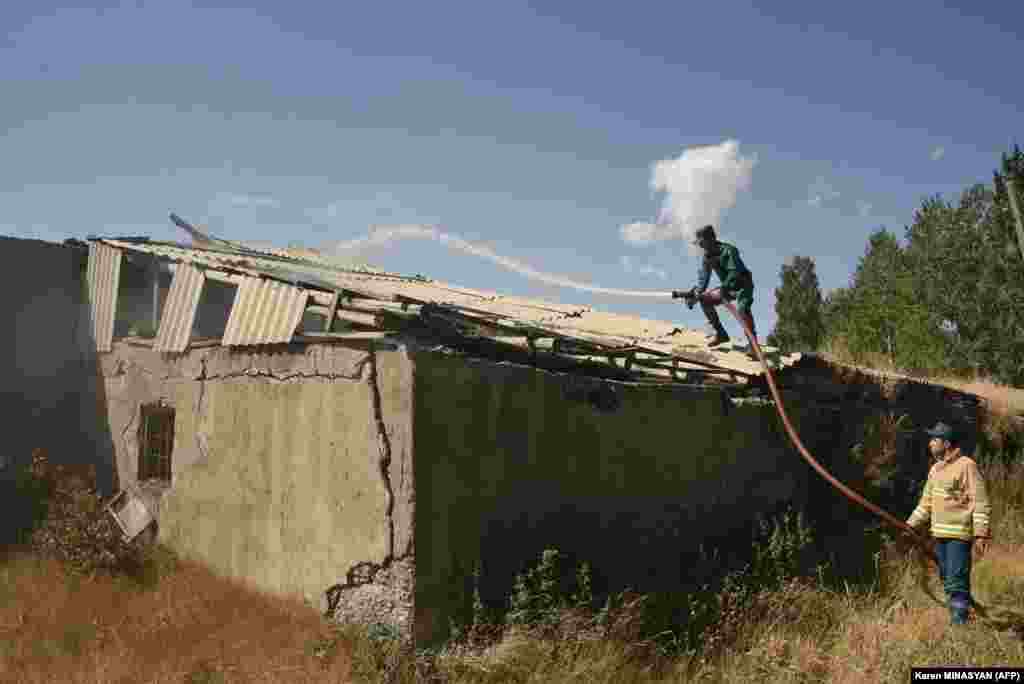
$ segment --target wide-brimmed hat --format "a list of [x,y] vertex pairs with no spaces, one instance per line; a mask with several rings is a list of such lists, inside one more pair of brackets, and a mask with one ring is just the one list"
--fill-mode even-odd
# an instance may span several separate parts
[[949,441],[953,440],[955,433],[952,427],[946,423],[940,421],[931,428],[925,430],[925,433],[932,437],[935,437]]

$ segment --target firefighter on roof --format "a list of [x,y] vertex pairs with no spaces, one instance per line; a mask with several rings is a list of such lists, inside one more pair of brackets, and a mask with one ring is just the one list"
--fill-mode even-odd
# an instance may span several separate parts
[[[751,335],[756,341],[756,329],[751,310],[753,299],[754,286],[752,274],[742,261],[738,250],[735,246],[717,239],[713,226],[707,225],[697,231],[695,242],[704,252],[698,277],[698,284],[689,291],[673,291],[673,298],[684,298],[690,308],[698,301],[716,336],[708,344],[712,347],[728,342],[730,338],[717,314],[716,307],[725,301],[736,301],[737,310],[749,329]],[[720,287],[709,291],[707,290],[712,270],[720,279]]]

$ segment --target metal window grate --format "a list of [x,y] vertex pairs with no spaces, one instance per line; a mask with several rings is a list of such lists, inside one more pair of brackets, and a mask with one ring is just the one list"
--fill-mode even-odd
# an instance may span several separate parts
[[170,483],[172,471],[172,456],[174,433],[174,408],[161,404],[149,404],[141,406],[139,445],[138,478],[140,482],[148,480],[157,480]]

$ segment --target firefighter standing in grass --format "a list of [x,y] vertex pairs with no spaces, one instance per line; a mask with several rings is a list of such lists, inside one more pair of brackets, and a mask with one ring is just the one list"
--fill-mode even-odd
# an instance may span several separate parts
[[929,449],[936,462],[932,465],[919,503],[906,523],[912,527],[922,526],[930,522],[931,534],[935,538],[940,576],[947,595],[952,624],[964,624],[967,620],[971,600],[970,578],[972,562],[972,550],[980,558],[987,550],[990,540],[990,507],[985,482],[975,461],[962,453],[957,446],[955,433],[949,425],[941,422],[925,432],[930,436]]
[[[756,340],[756,330],[751,310],[753,299],[754,286],[752,274],[740,257],[739,250],[733,245],[717,240],[713,226],[707,225],[697,231],[695,242],[704,252],[699,273],[697,286],[689,291],[673,291],[673,298],[685,298],[690,309],[698,301],[716,336],[709,342],[709,348],[728,342],[730,338],[717,314],[716,307],[726,301],[736,300],[738,312],[748,327],[752,337]],[[720,288],[707,291],[712,270],[720,279]]]

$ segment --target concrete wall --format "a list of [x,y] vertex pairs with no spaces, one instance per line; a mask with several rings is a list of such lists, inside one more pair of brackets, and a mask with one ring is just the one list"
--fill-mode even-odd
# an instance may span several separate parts
[[111,439],[97,370],[87,324],[85,279],[86,253],[61,244],[0,237],[0,314],[5,332],[0,338],[0,358],[5,367],[0,385],[0,409],[5,429],[5,446],[0,456],[0,470],[11,463],[27,461],[33,449],[44,448],[55,461],[83,463],[97,458],[101,485],[112,486]]
[[[139,405],[162,398],[176,408],[172,487],[159,497],[159,539],[228,575],[248,580],[263,589],[302,596],[316,604],[333,585],[352,614],[372,613],[400,623],[411,613],[412,493],[411,462],[411,364],[402,353],[324,345],[283,345],[254,352],[209,348],[172,356],[118,342],[102,362],[111,420],[115,430],[118,468],[124,482],[135,480]],[[404,591],[407,601],[395,600]]]
[[[703,537],[730,534],[761,511],[804,499],[809,471],[785,437],[773,406],[731,405],[717,389],[641,386],[593,381],[531,369],[429,353],[415,354],[414,411],[416,502],[416,638],[425,644],[445,636],[450,619],[469,609],[472,570],[482,564],[481,593],[485,601],[503,597],[524,561],[535,560],[542,549],[551,545],[591,563],[611,586],[630,584],[642,590],[677,588],[687,574],[687,555]],[[789,409],[803,432],[815,432],[796,406]]]

